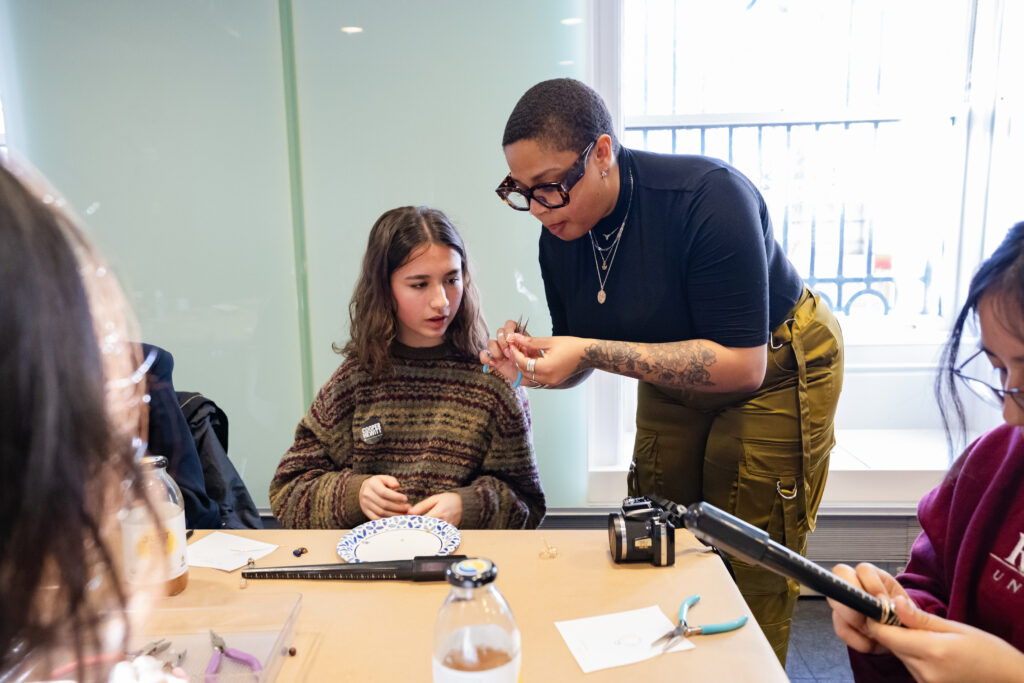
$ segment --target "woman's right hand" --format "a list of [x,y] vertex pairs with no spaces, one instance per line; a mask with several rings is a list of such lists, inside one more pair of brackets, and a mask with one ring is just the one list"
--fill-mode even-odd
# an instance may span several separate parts
[[[835,633],[843,642],[856,651],[867,654],[882,654],[890,651],[868,635],[868,617],[830,598],[828,601],[833,610],[832,620]],[[855,569],[845,564],[838,564],[832,569],[835,574],[852,585],[889,603],[899,596],[910,599],[905,590],[889,573],[869,563],[859,563]]]
[[374,475],[363,481],[360,487],[359,496],[360,507],[369,520],[374,520],[391,516],[407,514],[410,507],[407,502],[407,496],[397,491],[399,484],[397,479],[390,475]]

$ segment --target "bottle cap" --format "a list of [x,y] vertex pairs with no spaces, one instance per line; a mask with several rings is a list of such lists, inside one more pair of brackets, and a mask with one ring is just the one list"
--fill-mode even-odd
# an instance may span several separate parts
[[147,455],[140,458],[139,463],[142,468],[166,468],[168,465],[168,461],[166,457],[161,455]]
[[476,588],[493,582],[497,573],[497,568],[491,560],[484,558],[469,558],[450,565],[446,572],[447,581],[452,585],[467,588]]

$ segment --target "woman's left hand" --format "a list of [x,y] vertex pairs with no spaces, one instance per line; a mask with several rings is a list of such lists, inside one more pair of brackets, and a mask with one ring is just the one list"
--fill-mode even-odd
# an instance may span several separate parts
[[445,492],[425,498],[412,507],[407,514],[439,518],[457,527],[461,520],[463,507],[461,496],[452,492]]
[[580,363],[583,359],[586,346],[586,339],[566,336],[552,337],[528,337],[515,333],[509,347],[514,361],[523,375],[524,386],[535,386],[539,385],[556,386],[561,384],[578,372]]
[[872,620],[867,621],[867,635],[899,657],[916,680],[933,682],[976,680],[989,682],[1008,681],[1020,681],[1024,670],[1024,654],[1002,639],[972,626],[942,618],[922,611],[904,596],[895,598],[895,611],[906,628],[884,625]]

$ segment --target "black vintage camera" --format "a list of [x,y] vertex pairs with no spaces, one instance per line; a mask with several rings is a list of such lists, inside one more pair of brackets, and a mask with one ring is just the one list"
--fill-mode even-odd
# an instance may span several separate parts
[[655,566],[674,565],[675,557],[674,533],[675,527],[665,511],[646,497],[625,498],[620,511],[609,514],[608,526],[610,550],[615,563],[648,561]]

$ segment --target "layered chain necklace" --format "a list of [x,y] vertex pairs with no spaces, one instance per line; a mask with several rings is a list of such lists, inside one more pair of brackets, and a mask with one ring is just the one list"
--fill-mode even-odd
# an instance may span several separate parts
[[[591,229],[588,234],[592,243],[595,267],[599,284],[599,290],[597,294],[597,300],[599,304],[604,304],[607,298],[605,285],[610,274],[612,266],[620,244],[625,224],[628,218],[631,205],[633,190],[633,181],[631,169],[629,169],[629,195],[626,210],[622,222],[617,230],[603,235],[607,241],[614,234],[614,240],[606,247],[599,247]],[[600,267],[598,263],[599,257],[601,262]],[[602,271],[605,272],[602,278]]]

